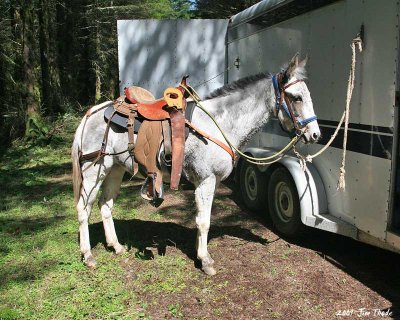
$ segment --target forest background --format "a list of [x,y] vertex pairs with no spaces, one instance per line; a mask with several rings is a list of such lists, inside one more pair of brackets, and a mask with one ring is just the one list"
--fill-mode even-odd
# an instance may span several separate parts
[[51,125],[58,118],[68,113],[83,112],[88,106],[118,97],[118,84],[117,19],[183,19],[206,18],[227,18],[259,1],[256,0],[223,1],[201,0],[145,0],[139,1],[129,0],[0,0],[0,151],[9,147],[14,139],[21,138],[34,142],[46,142],[51,135],[53,129]]

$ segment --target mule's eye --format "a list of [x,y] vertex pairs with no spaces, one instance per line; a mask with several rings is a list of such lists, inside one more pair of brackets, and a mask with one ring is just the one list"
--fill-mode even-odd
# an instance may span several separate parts
[[294,101],[297,102],[301,102],[302,101],[302,97],[300,96],[294,96]]

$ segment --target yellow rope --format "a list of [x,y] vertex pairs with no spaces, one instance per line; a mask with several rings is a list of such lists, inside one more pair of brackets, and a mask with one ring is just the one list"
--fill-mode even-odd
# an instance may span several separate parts
[[[267,157],[260,158],[252,157],[243,153],[235,146],[231,142],[223,130],[216,121],[214,117],[211,113],[207,111],[201,103],[198,93],[191,87],[180,84],[180,86],[186,90],[196,103],[199,108],[208,115],[217,127],[223,136],[230,148],[234,150],[247,161],[259,165],[267,165],[280,160],[285,153],[297,143],[300,137],[296,136],[282,149],[276,153],[271,156]],[[189,87],[192,91],[188,90]],[[271,162],[265,162],[271,160]]]

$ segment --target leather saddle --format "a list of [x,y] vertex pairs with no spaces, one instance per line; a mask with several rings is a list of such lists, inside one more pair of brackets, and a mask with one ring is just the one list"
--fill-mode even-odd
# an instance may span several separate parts
[[[164,97],[156,100],[154,95],[145,89],[137,86],[132,86],[124,90],[125,95],[118,98],[113,105],[105,109],[104,117],[109,127],[112,123],[127,131],[129,140],[128,147],[132,160],[133,175],[138,171],[138,163],[147,172],[147,177],[141,189],[141,196],[157,208],[163,201],[164,189],[162,179],[161,165],[158,160],[158,156],[162,144],[164,149],[164,159],[169,159],[163,163],[169,163],[171,167],[171,174],[170,189],[178,190],[183,165],[185,134],[185,114],[188,110],[191,115],[194,105],[190,105],[190,112],[186,107],[186,96],[183,88],[167,88],[164,92]],[[186,85],[186,76],[181,83]],[[135,142],[135,134],[137,134],[137,138]]]

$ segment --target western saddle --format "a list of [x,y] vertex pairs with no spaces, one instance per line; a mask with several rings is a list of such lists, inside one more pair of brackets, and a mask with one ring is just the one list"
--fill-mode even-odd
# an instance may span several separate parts
[[[113,105],[105,105],[104,115],[107,125],[100,150],[87,154],[81,154],[80,162],[91,160],[94,165],[105,155],[117,155],[105,152],[110,125],[115,124],[128,132],[128,148],[119,154],[128,151],[132,160],[132,170],[133,175],[137,173],[139,166],[146,171],[147,177],[141,189],[141,196],[150,202],[153,206],[158,207],[163,201],[164,191],[161,168],[158,156],[163,145],[162,159],[164,163],[171,167],[170,189],[178,190],[183,165],[185,137],[185,125],[197,134],[219,145],[230,154],[234,161],[235,156],[230,148],[222,142],[210,136],[193,125],[190,121],[185,118],[185,112],[188,106],[186,99],[189,95],[186,82],[187,76],[182,79],[180,87],[174,88],[167,88],[164,92],[163,98],[157,99],[150,92],[143,88],[135,86],[125,88],[124,95],[115,100]],[[87,118],[94,113],[103,109],[99,108],[93,112],[88,111],[86,115]],[[135,132],[138,136],[135,142]]]

